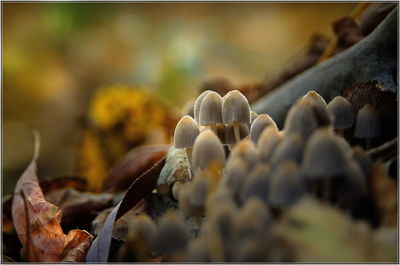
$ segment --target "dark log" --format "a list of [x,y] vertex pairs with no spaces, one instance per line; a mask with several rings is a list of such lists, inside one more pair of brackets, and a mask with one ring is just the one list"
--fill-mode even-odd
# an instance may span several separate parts
[[252,105],[252,110],[258,113],[267,113],[272,117],[281,129],[287,112],[296,100],[311,90],[318,92],[328,102],[336,96],[341,95],[346,88],[359,82],[363,82],[371,80],[377,80],[379,84],[392,91],[397,92],[397,24],[398,10],[396,7],[370,35],[348,49],[321,63],[311,68],[287,82],[259,100]]

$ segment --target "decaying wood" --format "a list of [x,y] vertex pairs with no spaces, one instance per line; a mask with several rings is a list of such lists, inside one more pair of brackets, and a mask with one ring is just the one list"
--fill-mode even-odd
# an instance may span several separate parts
[[396,7],[371,34],[353,46],[328,60],[313,67],[284,84],[252,105],[252,110],[258,113],[267,113],[273,118],[279,127],[282,127],[287,112],[292,104],[300,97],[306,94],[308,91],[313,90],[320,94],[328,101],[341,94],[348,87],[356,83],[371,80],[377,80],[379,84],[392,91],[397,92],[397,15],[398,10]]

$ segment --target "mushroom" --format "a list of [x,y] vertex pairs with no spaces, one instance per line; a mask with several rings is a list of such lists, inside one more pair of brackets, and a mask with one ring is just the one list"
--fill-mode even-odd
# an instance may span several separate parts
[[273,207],[280,208],[287,207],[291,205],[298,200],[304,191],[304,187],[302,182],[301,173],[299,168],[296,162],[292,160],[286,160],[278,165],[274,171],[271,175],[269,182],[268,191],[268,201]]
[[192,153],[192,148],[195,140],[200,133],[199,127],[193,118],[187,115],[185,115],[185,116],[181,118],[177,125],[175,129],[174,136],[174,144],[175,148],[184,148],[186,152],[188,159],[188,160],[190,164]]
[[270,169],[267,164],[259,163],[252,170],[249,174],[244,183],[241,192],[240,196],[241,202],[245,202],[247,200],[252,197],[257,197],[267,203],[267,192],[268,178],[270,173]]
[[253,168],[256,164],[258,161],[257,152],[255,147],[253,143],[248,139],[243,139],[245,140],[240,141],[232,150],[229,157],[229,160],[233,161],[233,158],[238,157],[236,156],[243,158],[245,162],[246,160],[247,169],[249,170]]
[[333,117],[329,112],[327,108],[327,105],[325,101],[322,96],[320,96],[317,92],[313,91],[309,91],[306,95],[302,97],[300,101],[303,102],[307,102],[311,104],[312,105],[316,120],[317,120],[318,126],[326,126],[331,124],[332,122]]
[[276,128],[272,126],[268,126],[270,127],[265,128],[261,134],[258,141],[257,146],[258,155],[260,160],[267,163],[270,159],[271,158],[276,147],[281,141],[282,137]]
[[177,194],[179,203],[179,209],[184,216],[189,216],[195,213],[194,208],[191,203],[190,197],[193,189],[192,184],[192,182],[185,182],[179,189],[179,193]]
[[216,135],[218,135],[217,128],[217,124],[221,124],[222,122],[222,118],[221,111],[223,102],[222,97],[218,94],[214,92],[210,91],[204,98],[201,103],[199,115],[199,125],[205,126],[209,126]]
[[340,145],[330,131],[326,129],[319,129],[311,136],[305,147],[302,168],[303,173],[306,175],[307,179],[312,181],[319,180],[323,180],[325,200],[330,198],[330,193],[331,179],[341,175],[345,175],[348,169],[347,162],[347,158]]
[[[227,144],[230,150],[233,149],[234,145],[237,143],[236,140],[235,136],[234,125],[228,125],[224,128],[226,128],[225,133],[225,144]],[[249,127],[245,124],[240,124],[238,125],[239,129],[239,138],[242,139],[246,138],[249,134]]]
[[194,118],[199,124],[199,116],[201,104],[204,98],[208,93],[213,92],[210,90],[206,90],[200,94],[196,100],[194,106]]
[[271,117],[267,114],[261,114],[252,122],[250,130],[250,137],[254,144],[257,144],[258,139],[260,136],[263,130],[268,126],[274,126],[276,129],[277,127],[275,123]]
[[211,258],[208,250],[208,246],[207,242],[204,237],[197,237],[189,242],[188,245],[186,252],[187,258],[188,258],[188,262],[211,262]]
[[379,115],[375,108],[370,104],[366,104],[358,111],[356,119],[355,132],[354,131],[355,137],[359,138],[366,139],[366,148],[367,150],[371,148],[371,139],[377,137],[381,136],[381,131],[380,120]]
[[339,135],[343,136],[343,130],[352,127],[354,120],[354,114],[351,103],[345,98],[341,96],[337,96],[327,105],[328,109],[329,112],[333,115],[334,119],[334,126],[335,130],[337,130]]
[[213,164],[216,164],[222,168],[225,163],[225,153],[222,144],[219,139],[211,130],[207,129],[207,130],[202,131],[195,141],[193,147],[193,152],[192,159],[191,163],[195,173],[200,171],[206,169]]
[[285,136],[294,133],[299,133],[306,141],[310,135],[318,128],[318,124],[313,109],[313,104],[307,101],[300,101],[293,105],[290,109],[287,115],[285,121],[284,126]]
[[299,164],[301,164],[301,163],[305,141],[304,140],[300,135],[296,133],[297,134],[292,134],[285,137],[279,144],[275,149],[275,150],[271,158],[270,163],[273,167],[277,165],[286,160],[292,160]]
[[223,101],[222,108],[222,118],[224,123],[229,125],[233,125],[235,138],[236,143],[240,141],[239,124],[244,124],[246,125],[250,123],[251,118],[250,111],[250,107],[248,102],[246,98],[242,93],[237,90],[233,90],[226,94]]
[[172,194],[175,200],[179,200],[179,194],[181,189],[183,185],[182,182],[178,181],[176,181],[173,185],[172,190]]
[[182,252],[185,248],[190,238],[190,234],[185,224],[176,212],[168,212],[162,216],[161,220],[159,225],[158,234],[156,238],[156,244],[155,249],[162,255],[167,257],[172,257],[176,254]]
[[239,156],[232,157],[230,157],[227,162],[225,167],[226,173],[222,180],[224,185],[230,189],[235,199],[238,200],[239,198],[240,189],[246,177],[248,171],[248,167],[247,162],[245,159]]
[[207,177],[202,175],[199,175],[193,180],[192,185],[192,191],[190,194],[190,203],[194,208],[194,214],[195,220],[198,226],[200,227],[201,223],[201,213],[204,208],[208,191],[209,182],[208,181]]

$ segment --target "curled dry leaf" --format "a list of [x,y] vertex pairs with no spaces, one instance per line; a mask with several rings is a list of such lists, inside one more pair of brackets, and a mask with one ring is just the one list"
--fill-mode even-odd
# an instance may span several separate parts
[[40,187],[36,173],[37,169],[36,160],[38,153],[39,144],[37,134],[35,134],[35,154],[33,160],[17,182],[12,203],[12,210],[13,222],[19,238],[23,246],[21,255],[25,261],[36,262],[59,262],[65,259],[78,262],[85,260],[85,253],[91,242],[92,237],[88,232],[81,230],[72,230],[66,236],[63,232],[60,224],[62,212],[58,207],[46,201]]
[[103,190],[109,192],[118,192],[127,189],[131,183],[164,156],[165,156],[170,146],[168,145],[144,145],[133,149],[113,168],[111,170],[107,178],[104,183]]

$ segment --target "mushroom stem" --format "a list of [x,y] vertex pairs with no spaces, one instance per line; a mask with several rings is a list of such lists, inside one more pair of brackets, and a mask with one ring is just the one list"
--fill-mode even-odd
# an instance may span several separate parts
[[187,156],[190,167],[189,174],[190,180],[192,177],[192,161],[191,163],[192,157],[192,147],[186,147],[185,149]]
[[240,140],[240,136],[239,125],[235,122],[233,125],[234,132],[235,142],[236,143],[238,143]]

